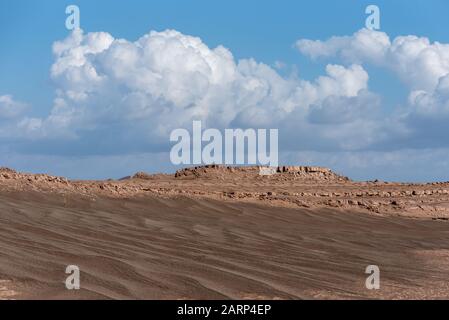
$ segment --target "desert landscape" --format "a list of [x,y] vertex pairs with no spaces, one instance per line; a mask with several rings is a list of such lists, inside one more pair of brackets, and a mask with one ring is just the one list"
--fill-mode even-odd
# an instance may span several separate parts
[[[279,167],[273,175],[261,175],[258,167],[226,167],[213,165],[180,170],[174,174],[139,174],[118,180],[98,181],[73,181],[47,175],[24,174],[8,169],[0,169],[0,298],[5,299],[416,299],[449,299],[449,183],[405,184],[382,182],[354,182],[325,168],[305,167]],[[81,272],[81,290],[67,290],[64,285],[66,265],[78,265]],[[367,290],[365,268],[369,265],[378,265],[381,273],[381,286],[379,290]]]

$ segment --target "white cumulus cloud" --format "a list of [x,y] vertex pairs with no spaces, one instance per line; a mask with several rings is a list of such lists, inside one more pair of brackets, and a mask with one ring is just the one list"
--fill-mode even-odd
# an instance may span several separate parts
[[431,42],[428,38],[411,35],[407,36],[399,36],[391,40],[389,36],[383,32],[362,29],[350,36],[334,37],[324,41],[303,39],[297,41],[296,46],[300,52],[314,59],[336,57],[341,59],[347,63],[370,63],[389,70],[398,76],[409,88],[409,96],[400,109],[396,110],[389,118],[390,125],[388,129],[391,133],[395,131],[392,126],[403,128],[399,132],[407,132],[406,136],[393,134],[389,139],[399,146],[409,147],[448,146],[447,136],[449,132],[447,124],[449,117],[449,44]]
[[[190,128],[193,120],[203,120],[207,126],[219,128],[237,126],[283,127],[285,122],[306,123],[311,109],[321,106],[339,98],[349,98],[356,103],[358,99],[366,99],[369,75],[358,63],[349,66],[327,65],[325,74],[312,81],[282,77],[274,68],[251,59],[236,60],[230,51],[222,46],[210,48],[198,38],[172,30],[160,32],[153,31],[133,42],[123,39],[116,39],[106,32],[85,33],[78,29],[62,41],[56,42],[53,46],[55,61],[51,69],[51,77],[57,89],[53,109],[47,118],[26,118],[19,122],[20,131],[35,138],[64,138],[80,142],[93,152],[103,148],[108,149],[133,148],[137,150],[167,143],[170,131],[175,128],[184,127]],[[347,108],[341,108],[340,113],[352,113],[341,117],[346,123],[355,120],[356,116],[366,116]],[[293,130],[290,135],[297,134]]]
[[20,116],[25,112],[27,108],[27,104],[24,103],[19,101],[15,100],[12,95],[0,95],[0,121],[3,120],[10,120],[16,118]]
[[350,36],[333,37],[325,41],[303,39],[296,41],[296,46],[301,53],[314,58],[339,57],[348,62],[353,63],[372,63],[386,67],[393,71],[406,83],[410,86],[412,90],[433,90],[438,84],[440,79],[449,73],[449,44],[444,44],[437,42],[432,43],[428,38],[411,35],[407,36],[399,36],[391,40],[389,36],[383,32],[365,29],[362,29]]

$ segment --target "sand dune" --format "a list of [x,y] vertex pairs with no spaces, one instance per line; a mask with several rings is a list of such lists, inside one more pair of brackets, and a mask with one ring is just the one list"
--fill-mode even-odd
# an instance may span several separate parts
[[[409,298],[449,298],[449,223],[426,215],[416,218],[374,213],[359,207],[335,208],[328,206],[295,207],[263,201],[241,201],[239,199],[177,193],[169,196],[164,192],[141,192],[112,196],[104,193],[105,188],[89,193],[79,183],[61,181],[61,188],[36,187],[35,181],[22,185],[9,179],[0,186],[0,298],[31,299],[244,299]],[[78,265],[81,271],[81,289],[69,291],[64,286],[66,265]],[[381,290],[367,290],[365,286],[365,267],[373,264],[379,266],[381,271]],[[202,181],[204,194],[224,187],[217,182]],[[145,180],[141,178],[123,182],[122,187],[140,186],[147,189]],[[197,180],[183,180],[177,185],[187,190],[185,181],[190,181],[193,191],[201,185]],[[164,176],[150,178],[148,184],[164,185]],[[89,186],[106,185],[120,182],[82,182]],[[227,189],[232,186],[222,181]]]

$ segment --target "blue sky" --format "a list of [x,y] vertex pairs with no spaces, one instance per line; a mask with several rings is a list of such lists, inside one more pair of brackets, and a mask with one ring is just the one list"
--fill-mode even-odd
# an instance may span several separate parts
[[[28,105],[26,118],[45,118],[54,110],[57,91],[71,85],[52,75],[50,71],[57,58],[52,54],[52,44],[71,36],[65,26],[65,6],[72,4],[78,5],[81,12],[81,27],[85,34],[92,32],[107,32],[114,38],[134,42],[151,30],[162,31],[172,29],[184,35],[198,37],[210,49],[222,45],[231,52],[236,63],[242,59],[250,59],[269,66],[285,79],[295,77],[311,82],[325,74],[327,64],[336,64],[348,67],[355,63],[360,64],[369,76],[367,90],[380,96],[380,117],[388,118],[406,104],[414,85],[407,83],[396,71],[367,59],[360,61],[347,61],[337,55],[323,59],[312,56],[294,44],[300,39],[325,40],[333,36],[351,36],[364,27],[366,16],[364,12],[367,5],[374,4],[381,8],[381,31],[392,40],[399,36],[412,35],[429,38],[430,42],[449,43],[449,3],[443,0],[417,1],[267,1],[115,1],[0,0],[0,95],[13,96],[14,102]],[[79,178],[93,178],[116,177],[134,170],[172,170],[171,166],[161,166],[159,155],[152,160],[151,153],[165,151],[158,143],[138,143],[130,150],[124,147],[122,153],[95,152],[92,136],[82,134],[80,139],[88,139],[73,148],[81,152],[40,152],[35,150],[61,148],[68,143],[62,139],[58,142],[10,136],[2,140],[3,156],[2,160],[5,164],[21,170],[39,170]],[[416,164],[400,165],[400,157],[407,159],[421,152],[422,148],[415,145],[416,137],[393,136],[390,140],[394,143],[378,142],[367,147],[343,148],[324,147],[318,150],[288,150],[289,155],[284,157],[286,162],[308,161],[331,166],[345,174],[361,179],[377,177],[398,180],[432,180],[449,179],[449,175],[445,171],[449,165],[439,157],[444,157],[447,147],[444,142],[435,144],[430,152],[438,158],[416,156]],[[406,125],[413,126],[428,125],[445,127],[427,119],[421,121],[412,115]],[[441,164],[430,172],[422,173],[420,169],[431,159]],[[107,137],[110,128],[117,128],[109,122],[101,122],[101,132]],[[127,162],[120,167],[115,164],[98,164],[118,161],[100,157],[116,157]],[[335,160],[340,157],[354,159],[354,165]],[[429,139],[445,136],[445,131],[429,134]],[[390,159],[398,167],[390,169],[386,159]],[[320,141],[316,144],[332,145],[332,141]],[[275,68],[276,62],[281,62],[284,68]],[[123,144],[130,144],[122,134]],[[333,132],[340,132],[341,127],[335,127]],[[391,127],[381,130],[394,131]],[[302,154],[294,157],[294,151]],[[380,161],[371,160],[378,156]],[[115,134],[110,139],[118,139]],[[21,147],[13,147],[13,142]]]
[[[253,57],[257,60],[269,64],[280,61],[297,66],[303,78],[312,78],[322,72],[323,63],[311,63],[291,47],[297,38],[325,39],[331,36],[350,34],[364,26],[366,17],[364,13],[366,6],[375,2],[354,0],[334,1],[284,1],[276,2],[267,0],[227,1],[143,1],[139,0],[119,1],[97,0],[93,1],[17,0],[1,0],[0,5],[0,39],[3,44],[0,53],[0,89],[26,100],[30,98],[38,105],[34,110],[37,114],[48,111],[51,107],[54,91],[49,79],[49,70],[52,63],[51,45],[54,41],[65,38],[69,32],[65,27],[65,7],[73,3],[80,7],[82,28],[86,31],[107,31],[117,38],[136,39],[150,30],[176,29],[186,34],[198,36],[211,47],[221,44],[230,49],[237,58]],[[395,0],[391,1],[374,1],[380,6],[382,14],[381,29],[391,35],[412,34],[426,36],[435,41],[449,42],[449,20],[447,16],[449,5],[446,1],[415,1]],[[386,72],[380,72],[379,76],[372,79],[372,85],[388,91],[392,101],[397,101],[404,92],[397,81]]]

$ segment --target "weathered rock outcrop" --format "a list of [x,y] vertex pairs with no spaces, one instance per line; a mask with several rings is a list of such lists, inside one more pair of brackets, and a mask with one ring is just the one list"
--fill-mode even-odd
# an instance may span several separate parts
[[366,211],[377,214],[422,217],[444,220],[449,218],[449,183],[409,184],[382,182],[354,182],[326,168],[302,166],[281,166],[273,170],[257,166],[237,167],[211,165],[178,170],[175,175],[138,173],[131,177],[122,180],[92,181],[70,181],[64,178],[41,174],[27,174],[0,167],[0,191],[28,191],[57,193],[65,195],[80,194],[90,197],[102,196],[120,198],[143,196],[152,196],[166,198],[180,197],[205,198],[220,200],[257,202],[265,205],[314,208],[325,207]]
[[259,166],[254,166],[238,167],[218,165],[206,165],[178,170],[175,174],[175,178],[192,178],[233,179],[251,178],[260,177],[283,180],[294,179],[312,180],[347,181],[351,181],[346,177],[342,176],[335,173],[331,170],[327,168],[307,166],[281,166],[274,168],[270,168]]

